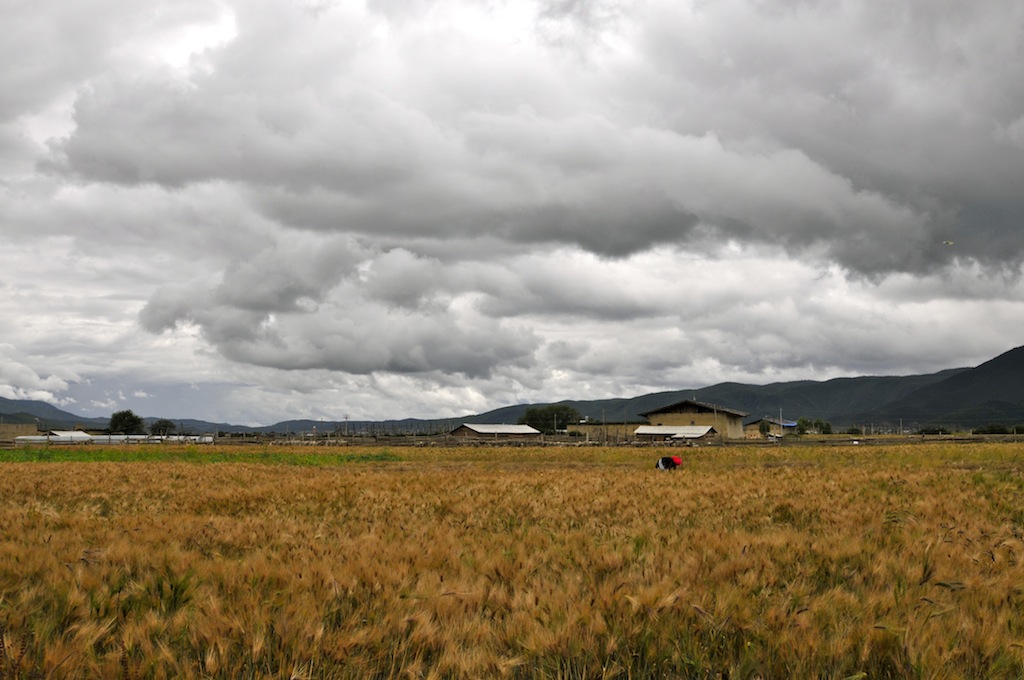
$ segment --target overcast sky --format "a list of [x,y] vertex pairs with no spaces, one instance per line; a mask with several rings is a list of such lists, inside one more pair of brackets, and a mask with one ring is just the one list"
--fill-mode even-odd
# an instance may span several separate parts
[[758,383],[857,375],[904,375],[977,364],[1024,343],[1024,3],[999,0],[781,1],[224,0],[0,0],[0,226],[0,396],[43,400],[90,417],[130,407],[137,414],[264,425],[290,418],[454,417],[516,403],[627,396],[734,381]]

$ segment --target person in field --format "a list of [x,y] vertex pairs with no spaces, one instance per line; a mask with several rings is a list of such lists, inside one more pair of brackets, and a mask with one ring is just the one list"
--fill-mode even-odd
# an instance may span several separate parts
[[682,463],[682,459],[677,456],[666,456],[659,459],[656,464],[656,469],[663,470],[674,470]]

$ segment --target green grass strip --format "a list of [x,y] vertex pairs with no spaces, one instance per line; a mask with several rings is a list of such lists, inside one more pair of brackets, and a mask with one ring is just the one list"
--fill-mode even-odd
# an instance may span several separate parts
[[319,467],[371,462],[393,462],[403,460],[386,448],[377,452],[341,453],[312,453],[278,452],[262,449],[249,452],[218,452],[214,449],[206,451],[199,447],[182,450],[165,450],[158,447],[120,448],[94,448],[90,446],[50,447],[37,448],[29,447],[10,450],[0,450],[0,463],[59,462],[123,462],[128,463],[181,462],[197,464],[232,463],[248,463],[272,465],[291,465]]

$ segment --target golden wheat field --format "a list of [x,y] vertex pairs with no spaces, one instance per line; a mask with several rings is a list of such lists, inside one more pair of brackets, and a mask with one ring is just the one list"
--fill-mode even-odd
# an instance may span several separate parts
[[679,471],[655,471],[654,461],[669,450],[616,448],[370,449],[315,453],[279,453],[262,463],[220,447],[176,457],[165,452],[89,462],[0,462],[0,678],[479,678],[674,678],[892,678],[1021,677],[1024,673],[1024,449],[1018,444],[935,444],[891,446],[686,449]]

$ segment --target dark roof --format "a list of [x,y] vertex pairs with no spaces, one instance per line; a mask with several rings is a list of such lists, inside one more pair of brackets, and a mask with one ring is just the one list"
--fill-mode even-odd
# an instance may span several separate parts
[[[743,425],[747,426],[759,423],[763,420],[768,422],[773,425],[779,425],[779,418],[765,416],[763,417],[757,417],[745,421]],[[783,419],[781,422],[784,427],[797,427],[798,422]]]
[[697,407],[700,411],[711,412],[716,411],[742,418],[748,415],[748,413],[710,403],[696,401],[687,399],[643,413],[639,414],[644,417],[648,417],[649,415],[674,412],[681,407],[687,405],[691,405]]

